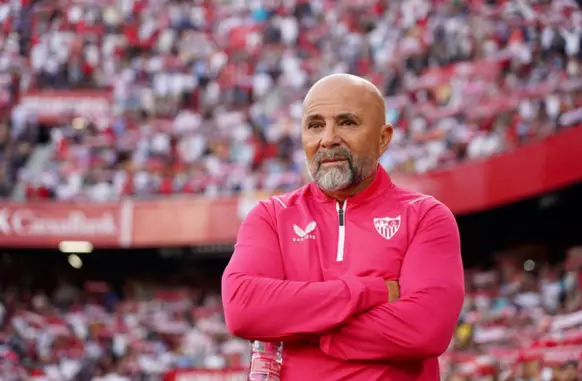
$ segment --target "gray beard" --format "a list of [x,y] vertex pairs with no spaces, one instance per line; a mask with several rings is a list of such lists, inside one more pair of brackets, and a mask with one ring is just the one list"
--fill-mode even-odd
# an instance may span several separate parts
[[338,166],[335,166],[328,168],[320,166],[317,163],[311,164],[306,160],[306,167],[307,165],[309,175],[319,188],[325,191],[332,192],[340,191],[349,188],[358,184],[373,173],[375,166],[369,165],[367,162],[360,165],[355,164],[351,161],[346,162]]
[[350,187],[355,184],[356,174],[352,169],[348,163],[344,163],[340,166],[329,168],[321,168],[316,172],[314,180],[321,189],[329,191],[339,191]]

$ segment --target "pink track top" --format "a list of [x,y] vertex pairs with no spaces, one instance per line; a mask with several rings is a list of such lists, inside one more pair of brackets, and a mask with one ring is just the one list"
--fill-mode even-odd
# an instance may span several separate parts
[[[251,340],[284,341],[282,381],[413,381],[431,381],[440,379],[437,357],[444,352],[450,341],[463,303],[464,285],[459,234],[455,219],[448,208],[433,198],[395,186],[386,172],[379,167],[372,184],[365,190],[346,200],[343,205],[326,195],[313,183],[285,195],[273,197],[262,202],[251,211],[241,226],[232,258],[223,275],[222,293],[227,325],[233,334]],[[388,291],[383,280],[398,280],[401,288],[399,300],[388,305]]]

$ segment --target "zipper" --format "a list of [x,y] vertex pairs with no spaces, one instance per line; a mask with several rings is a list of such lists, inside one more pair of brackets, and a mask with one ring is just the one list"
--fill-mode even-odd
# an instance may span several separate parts
[[347,204],[347,199],[341,206],[339,202],[336,203],[336,210],[338,214],[338,241],[336,261],[339,262],[343,261],[344,256],[345,234],[345,215]]

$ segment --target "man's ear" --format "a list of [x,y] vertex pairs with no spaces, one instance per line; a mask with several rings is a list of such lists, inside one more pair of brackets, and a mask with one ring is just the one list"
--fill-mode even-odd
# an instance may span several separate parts
[[382,127],[381,131],[380,142],[380,156],[384,154],[388,148],[392,139],[393,133],[393,128],[391,124],[386,124],[386,125]]

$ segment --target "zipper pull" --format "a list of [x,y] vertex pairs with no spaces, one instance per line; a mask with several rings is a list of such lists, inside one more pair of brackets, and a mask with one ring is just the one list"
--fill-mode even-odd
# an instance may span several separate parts
[[338,221],[339,225],[338,230],[338,243],[336,261],[338,262],[342,262],[344,258],[345,242],[345,229],[346,231],[345,222],[345,212],[347,205],[347,201],[344,201],[340,207],[340,202],[336,203],[336,208],[338,215]]

